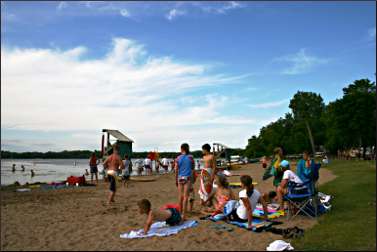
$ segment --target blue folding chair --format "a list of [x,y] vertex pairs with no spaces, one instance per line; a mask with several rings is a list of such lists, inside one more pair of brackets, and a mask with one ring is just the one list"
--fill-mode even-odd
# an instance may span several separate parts
[[[301,213],[312,218],[317,218],[317,204],[316,195],[317,193],[313,181],[306,181],[305,183],[299,184],[292,182],[288,182],[288,193],[284,196],[284,200],[288,202],[288,212],[287,216],[288,220],[291,220],[299,214]],[[297,210],[292,217],[293,209],[297,209]]]

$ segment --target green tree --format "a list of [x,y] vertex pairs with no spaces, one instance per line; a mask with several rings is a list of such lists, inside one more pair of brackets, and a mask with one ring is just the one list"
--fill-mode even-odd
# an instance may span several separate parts
[[315,145],[311,125],[319,123],[323,112],[325,107],[322,97],[318,94],[311,92],[304,92],[298,91],[291,100],[289,106],[292,110],[294,118],[297,122],[302,122],[306,127],[311,145],[313,154],[315,153]]
[[362,80],[357,80],[343,89],[344,94],[342,98],[330,103],[326,109],[325,118],[326,122],[327,146],[334,151],[337,149],[345,149],[353,147],[363,147],[363,157],[365,160],[366,152],[366,147],[370,147],[375,144],[376,118],[376,84],[367,79],[360,79]]

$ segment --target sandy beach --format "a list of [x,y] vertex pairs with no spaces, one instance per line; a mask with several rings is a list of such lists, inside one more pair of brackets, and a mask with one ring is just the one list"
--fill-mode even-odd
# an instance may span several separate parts
[[[118,183],[118,189],[114,205],[108,207],[105,203],[108,193],[108,185],[102,182],[96,187],[87,187],[49,191],[42,191],[36,188],[30,192],[1,191],[1,250],[214,250],[265,250],[269,243],[283,237],[267,232],[255,233],[235,227],[232,232],[220,231],[210,228],[212,222],[198,219],[203,215],[199,213],[199,198],[197,194],[193,213],[188,217],[199,221],[199,226],[182,231],[176,235],[161,238],[157,237],[131,240],[119,238],[119,234],[143,227],[145,217],[138,214],[136,202],[143,198],[149,199],[154,207],[159,207],[167,203],[175,203],[177,199],[177,191],[173,174],[160,175],[155,182],[131,182],[128,188],[125,188]],[[249,174],[258,182],[257,189],[262,192],[272,190],[272,179],[262,181],[263,170],[259,164],[249,164],[231,172],[238,174]],[[285,223],[276,227],[286,227],[297,226],[304,229],[312,227],[317,222],[301,216],[288,223],[285,217],[279,218]],[[335,178],[329,169],[321,168],[319,184],[327,183]],[[231,177],[230,182],[239,181],[239,177]],[[198,180],[195,186],[197,192],[199,185]],[[239,189],[234,189],[237,194]]]

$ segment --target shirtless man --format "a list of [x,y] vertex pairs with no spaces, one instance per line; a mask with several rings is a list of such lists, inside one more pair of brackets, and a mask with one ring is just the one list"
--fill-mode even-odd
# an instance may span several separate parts
[[214,155],[210,153],[211,147],[209,144],[204,144],[202,147],[203,155],[204,167],[201,172],[200,181],[200,186],[199,193],[201,200],[201,205],[208,205],[210,197],[209,197],[212,193],[213,186],[213,182],[215,178],[216,172],[217,174],[216,161]]
[[115,202],[114,200],[116,189],[116,178],[117,170],[120,169],[124,169],[124,164],[121,159],[119,155],[118,150],[119,147],[115,144],[113,146],[113,154],[111,155],[104,161],[103,165],[105,169],[107,169],[108,180],[110,184],[110,188],[109,186],[110,192],[108,202],[108,204],[111,204],[111,202]]

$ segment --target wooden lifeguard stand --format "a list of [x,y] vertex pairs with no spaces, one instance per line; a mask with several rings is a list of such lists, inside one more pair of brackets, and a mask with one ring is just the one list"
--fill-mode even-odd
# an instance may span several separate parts
[[[131,159],[132,155],[132,146],[133,140],[129,138],[118,130],[108,129],[102,129],[102,140],[101,149],[102,159],[105,160],[108,156],[112,154],[113,150],[112,144],[116,143],[119,147],[119,153],[122,159],[127,154]],[[115,138],[113,139],[115,140],[111,140],[111,137]],[[106,136],[106,140],[105,142],[105,138]]]
[[230,158],[229,151],[228,151],[230,148],[223,144],[219,143],[213,143],[213,149],[212,147],[213,152],[213,156],[214,155],[216,159],[220,158],[222,154],[225,154],[225,158],[228,162],[229,165],[223,166],[219,166],[216,168],[223,169],[231,169],[230,162]]

